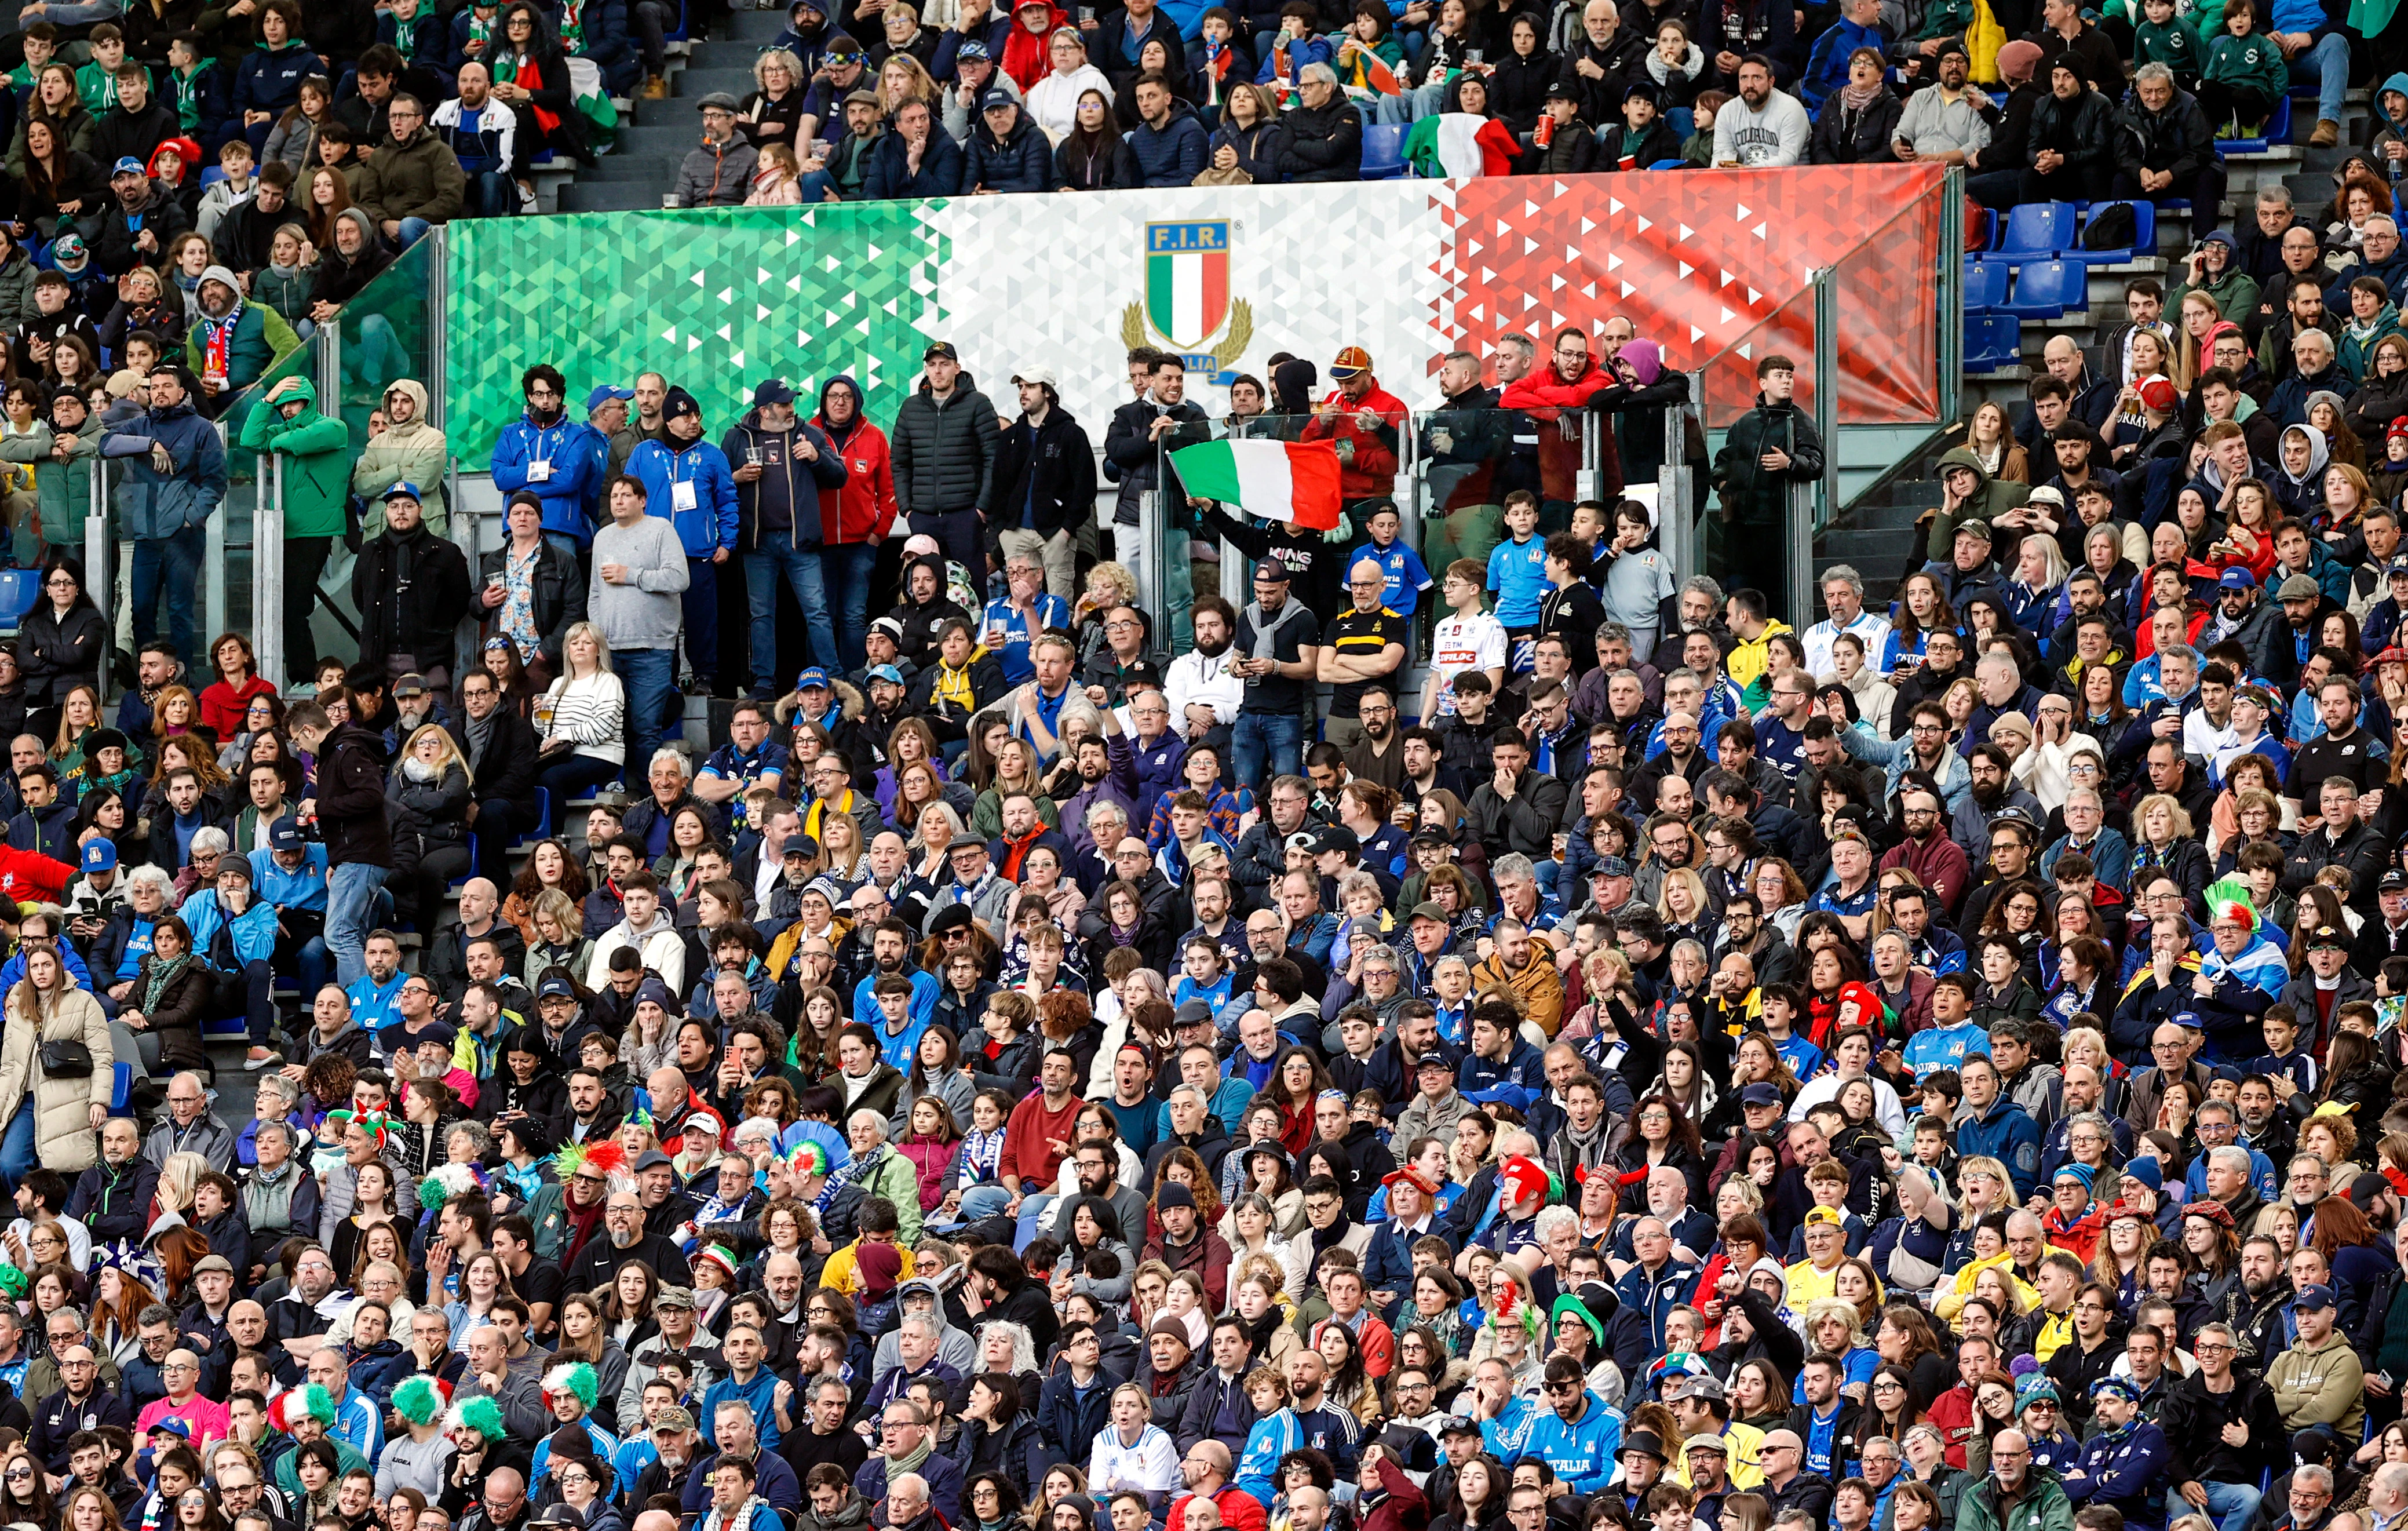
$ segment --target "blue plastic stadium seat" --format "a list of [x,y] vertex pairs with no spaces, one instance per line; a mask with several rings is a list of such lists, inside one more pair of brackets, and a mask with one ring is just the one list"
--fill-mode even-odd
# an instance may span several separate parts
[[2274,145],[2287,144],[2291,138],[2292,99],[2286,95],[2279,100],[2264,128],[2262,137],[2218,140],[2214,146],[2219,157],[2245,153],[2263,153]]
[[202,170],[198,184],[206,187],[227,179],[226,173],[221,165],[212,164]]
[[122,1113],[129,1104],[133,1069],[129,1063],[118,1062],[112,1064],[112,1092],[110,1109],[112,1113]]
[[1971,374],[1992,372],[2021,364],[2020,321],[2010,314],[1991,313],[1969,316],[1965,325],[1964,369]]
[[2007,301],[2010,268],[2000,264],[1969,260],[1964,265],[1964,310],[1969,315],[1999,309]]
[[1689,107],[1673,107],[1668,109],[1665,115],[1675,136],[1684,141],[1696,132],[1694,109]]
[[1654,162],[1645,167],[1650,170],[1674,170],[1685,168],[1687,161],[1677,158],[1670,158]]
[[0,628],[12,630],[18,627],[41,595],[41,570],[22,568],[0,568]]
[[1985,258],[2012,264],[2052,259],[2075,246],[2077,220],[2075,205],[2065,201],[2020,205],[2011,210],[1998,248]]
[[205,1020],[202,1028],[205,1037],[242,1037],[248,1034],[248,1022],[242,1014],[236,1013],[232,1015]]
[[1360,178],[1365,180],[1401,179],[1408,174],[1403,156],[1403,145],[1410,129],[1406,124],[1369,124],[1362,129]]
[[2157,248],[2156,207],[2151,201],[2141,200],[2128,202],[2099,202],[2091,205],[2085,222],[2086,227],[2110,207],[2126,207],[2132,209],[2135,226],[2131,244],[2118,249],[2094,250],[2085,248],[2067,251],[2069,258],[2078,258],[2086,265],[2111,265],[2127,263],[2141,255],[2154,255]]
[[2061,317],[2067,312],[2087,309],[2087,266],[2077,258],[2030,262],[2018,267],[2012,299],[1997,306],[1998,310],[2024,320],[2048,320]]

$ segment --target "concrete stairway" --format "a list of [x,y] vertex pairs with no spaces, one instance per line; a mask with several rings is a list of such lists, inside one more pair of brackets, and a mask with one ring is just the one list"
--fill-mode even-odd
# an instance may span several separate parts
[[672,57],[669,77],[671,95],[664,101],[636,101],[631,120],[624,119],[614,151],[557,187],[556,210],[564,212],[621,211],[660,207],[684,156],[696,143],[699,132],[697,102],[713,92],[724,92],[739,100],[755,89],[752,61],[781,30],[786,20],[781,9],[736,11],[723,38],[692,41],[682,59]]
[[[1956,428],[1858,498],[1815,542],[1816,570],[1842,562],[1856,567],[1867,582],[1867,601],[1877,608],[1889,599],[1899,579],[1923,560],[1913,526],[1923,511],[1938,504],[1937,459],[1963,436]],[[2089,266],[2087,309],[2045,323],[2028,322],[2021,328],[2024,365],[1966,377],[1960,401],[1965,413],[1993,399],[2013,411],[2027,400],[2029,379],[2038,373],[2044,346],[2056,335],[2070,335],[2090,353],[2094,373],[2101,367],[2097,349],[2106,332],[2124,321],[2123,288],[2134,276],[2152,275],[2170,288],[2179,279],[2178,261],[2193,245],[2194,215],[2159,213],[2157,253],[2124,265]],[[2331,173],[2347,154],[2370,142],[2373,127],[2365,90],[2348,95],[2340,146],[2316,150],[2301,143],[2272,146],[2263,154],[2231,156],[2228,161],[2228,199],[2211,227],[2233,228],[2237,219],[2252,217],[2258,187],[2278,182],[2287,187],[2301,213],[2321,224],[2335,190]],[[2303,138],[2313,125],[2313,104],[2303,113],[2294,102],[2296,132]]]

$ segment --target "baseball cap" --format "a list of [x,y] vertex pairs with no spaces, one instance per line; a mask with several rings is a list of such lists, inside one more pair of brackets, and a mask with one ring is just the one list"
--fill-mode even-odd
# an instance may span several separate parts
[[999,85],[994,85],[980,95],[979,107],[982,111],[1019,106],[1019,102],[1012,93]]
[[1435,921],[1443,925],[1450,923],[1448,917],[1441,908],[1433,902],[1423,902],[1414,906],[1408,916],[1408,923],[1425,919]]
[[816,849],[816,842],[807,835],[797,833],[786,837],[781,845],[780,853],[781,859],[786,856],[810,856]]
[[1315,853],[1333,851],[1349,855],[1359,853],[1361,841],[1354,832],[1341,824],[1333,824],[1323,827],[1314,838],[1313,847]]
[[924,351],[923,361],[940,357],[957,362],[959,361],[958,351],[952,342],[944,340],[938,340],[930,343]]
[[[682,1407],[671,1406],[664,1408],[654,1418],[652,1428],[654,1435],[665,1434],[679,1435],[692,1432],[695,1427],[692,1415]],[[683,1293],[686,1306],[691,1307],[693,1299],[689,1289],[666,1287],[655,1298],[656,1306],[672,1292]]]
[[1434,1051],[1423,1055],[1417,1062],[1415,1070],[1416,1074],[1425,1071],[1436,1070],[1447,1073],[1451,1078],[1455,1070],[1441,1054]]
[[424,677],[417,672],[409,672],[395,680],[391,693],[396,699],[426,694],[428,688]]
[[2328,1284],[2313,1283],[2300,1290],[2295,1300],[2295,1308],[2304,1310],[2318,1310],[2335,1308],[2337,1300],[2333,1288]]
[[2258,582],[2254,575],[2246,567],[2233,566],[2225,569],[2218,579],[2218,584],[2221,589],[2237,591],[2257,589]]
[[[1037,384],[1054,388],[1058,391],[1058,379],[1054,368],[1039,365],[1024,368],[1015,373],[1011,380],[1015,384]],[[1009,94],[991,89],[982,99],[982,107],[993,104],[991,98],[999,93]]]
[[676,1286],[662,1286],[655,1295],[653,1304],[656,1309],[665,1308],[693,1310],[695,1306],[695,1297],[690,1288]]
[[191,1438],[191,1425],[186,1420],[171,1415],[161,1417],[149,1427],[149,1433],[165,1433],[187,1439]]
[[420,490],[415,484],[407,480],[399,480],[391,485],[381,495],[382,500],[390,502],[397,498],[406,497],[415,500],[422,498]]
[[1632,875],[1632,870],[1627,861],[1618,856],[1608,855],[1598,857],[1591,868],[1591,876],[1627,877]]
[[1330,374],[1335,379],[1342,380],[1372,367],[1372,360],[1368,351],[1359,346],[1350,345],[1340,350],[1330,364]]
[[869,667],[866,674],[866,680],[872,681],[881,681],[898,685],[904,683],[904,679],[899,669],[893,665],[882,664]]
[[566,978],[554,976],[540,980],[537,992],[538,1000],[553,997],[575,998],[575,988]]
[[2306,944],[2308,950],[2327,949],[2346,950],[2350,943],[2343,931],[2330,925],[2324,925],[2316,928],[2308,935]]
[[1695,1373],[1664,1389],[1661,1395],[1666,1402],[1692,1399],[1719,1402],[1724,1401],[1727,1395],[1722,1383],[1709,1374]]
[[2377,1198],[2392,1189],[2389,1181],[2379,1172],[2368,1171],[2360,1174],[2352,1180],[2345,1193],[2349,1200],[2363,1210]]
[[623,402],[633,399],[633,389],[621,385],[605,382],[594,388],[586,397],[584,408],[589,415],[609,402]]
[[2385,873],[2378,884],[2378,892],[2392,892],[2408,890],[2408,873],[2396,867]]
[[2179,393],[2172,382],[2162,375],[2153,375],[2142,381],[2139,391],[2142,402],[2146,408],[2160,414],[2172,412],[2179,401]]
[[823,667],[815,665],[802,669],[796,680],[795,689],[798,691],[809,689],[831,689],[828,672]]
[[1266,557],[1257,562],[1254,571],[1254,578],[1258,580],[1265,580],[1284,584],[1290,580],[1291,575],[1287,566],[1277,559]]
[[956,62],[987,60],[992,56],[984,42],[976,38],[960,43],[956,50]]
[[1776,1107],[1782,1104],[1778,1089],[1770,1083],[1760,1081],[1744,1086],[1740,1093],[1740,1100],[1742,1107]]
[[789,404],[796,400],[796,391],[781,379],[770,378],[757,385],[752,396],[754,406]]
[[1980,541],[1986,542],[1992,540],[1991,529],[1987,522],[1978,517],[1960,521],[1956,527],[1954,535],[1961,537],[1970,536]]
[[147,177],[147,172],[143,164],[139,159],[132,156],[120,157],[111,169],[111,176],[129,174]]
[[114,844],[106,837],[96,837],[84,845],[79,865],[87,874],[113,870],[118,864],[118,855]]

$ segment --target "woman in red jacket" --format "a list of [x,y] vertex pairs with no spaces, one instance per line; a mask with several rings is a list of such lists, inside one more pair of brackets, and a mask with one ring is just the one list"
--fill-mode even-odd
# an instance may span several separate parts
[[255,653],[249,640],[236,633],[226,633],[211,648],[211,662],[219,679],[201,692],[198,699],[202,724],[219,740],[230,740],[244,732],[245,715],[251,700],[257,696],[277,697],[277,687],[258,673]]

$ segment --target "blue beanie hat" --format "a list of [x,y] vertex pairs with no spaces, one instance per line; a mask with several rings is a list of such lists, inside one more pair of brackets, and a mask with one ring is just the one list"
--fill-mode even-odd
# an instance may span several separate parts
[[2162,1166],[2154,1156],[2141,1156],[2128,1161],[2121,1173],[2140,1181],[2153,1191],[2162,1191],[2164,1182]]

